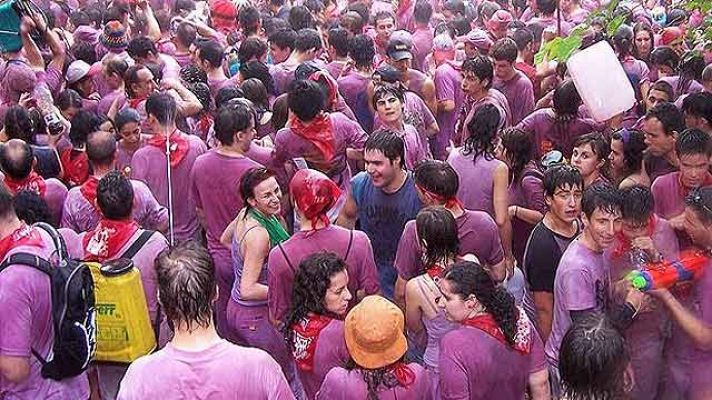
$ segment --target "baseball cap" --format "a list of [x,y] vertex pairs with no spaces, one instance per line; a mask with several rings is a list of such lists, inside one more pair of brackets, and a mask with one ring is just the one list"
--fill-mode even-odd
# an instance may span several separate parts
[[66,79],[68,84],[73,84],[85,77],[93,74],[92,68],[89,64],[82,60],[74,60],[69,66],[66,73]]
[[400,61],[406,59],[411,59],[413,58],[411,50],[412,50],[412,44],[406,41],[399,38],[400,39],[391,39],[388,43],[386,50],[388,57],[396,61]]

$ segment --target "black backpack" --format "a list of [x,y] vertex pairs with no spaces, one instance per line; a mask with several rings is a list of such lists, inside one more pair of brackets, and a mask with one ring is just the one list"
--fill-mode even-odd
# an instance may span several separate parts
[[46,260],[30,253],[16,253],[7,258],[0,266],[0,272],[11,265],[23,265],[37,269],[48,275],[50,279],[52,315],[54,331],[53,348],[46,360],[33,348],[32,353],[42,363],[41,376],[46,379],[61,380],[77,376],[86,370],[96,351],[96,318],[94,290],[94,283],[88,266],[79,261],[69,258],[63,238],[53,227],[45,223],[37,223],[32,226],[44,230],[52,237],[57,252],[52,261]]

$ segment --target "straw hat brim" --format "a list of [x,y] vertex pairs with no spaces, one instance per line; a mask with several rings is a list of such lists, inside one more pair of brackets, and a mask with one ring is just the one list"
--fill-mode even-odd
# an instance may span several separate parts
[[352,330],[345,329],[345,341],[350,354],[354,361],[360,366],[367,369],[375,369],[384,367],[397,361],[407,352],[407,341],[405,335],[401,332],[399,332],[397,339],[388,349],[380,351],[374,351],[371,349],[364,347],[357,343],[353,334]]

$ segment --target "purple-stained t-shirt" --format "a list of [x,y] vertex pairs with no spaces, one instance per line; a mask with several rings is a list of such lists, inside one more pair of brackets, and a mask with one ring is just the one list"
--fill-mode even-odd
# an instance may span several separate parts
[[[544,200],[544,191],[542,181],[543,174],[538,171],[533,163],[529,163],[525,167],[521,174],[521,178],[517,181],[511,183],[508,189],[509,206],[514,205],[521,207],[538,211],[543,215],[546,211],[547,207]],[[513,252],[517,261],[521,264],[524,251],[528,239],[535,224],[530,224],[519,218],[512,217],[513,243]]]
[[[712,365],[712,351],[694,348],[695,355],[690,369],[691,375],[691,394],[693,399],[708,399],[712,392],[712,370],[709,365]],[[699,308],[695,312],[696,316],[704,322],[708,326],[712,326],[712,263],[708,263],[701,278],[696,285],[695,290],[695,297]]]
[[554,316],[551,334],[546,344],[545,349],[547,360],[552,367],[558,368],[559,352],[563,337],[572,323],[570,313],[571,311],[602,310],[608,292],[609,280],[608,271],[603,253],[597,253],[584,246],[580,239],[576,239],[569,246],[563,254],[556,272],[554,287]]
[[297,368],[298,373],[305,390],[308,399],[314,399],[325,378],[329,371],[333,368],[344,366],[350,358],[344,336],[344,325],[343,321],[333,319],[319,334],[314,354],[312,371],[305,371]]
[[651,154],[646,154],[644,157],[644,167],[646,172],[650,179],[651,183],[656,181],[655,180],[659,177],[673,172],[677,172],[678,168],[670,163],[663,157],[658,156],[654,156]]
[[354,113],[358,122],[365,131],[370,133],[373,128],[373,116],[369,107],[368,102],[367,88],[371,78],[356,71],[352,70],[341,77],[337,81],[339,90],[347,104]]
[[[652,184],[651,189],[655,203],[654,210],[655,214],[667,220],[671,219],[683,213],[685,209],[685,201],[688,191],[681,186],[680,179],[680,172],[673,172],[658,177]],[[684,230],[675,231],[678,239],[680,248],[685,249],[692,244],[690,237]]]
[[[540,16],[532,18],[528,24],[538,24],[542,26],[546,30],[548,29],[555,33],[557,32],[557,20],[556,16],[547,17]],[[561,24],[561,37],[566,37],[570,33],[574,25],[562,19]]]
[[[440,131],[438,134],[438,141],[445,145],[451,140],[455,130],[455,125],[461,108],[464,101],[464,94],[461,88],[462,74],[449,62],[445,62],[436,69],[434,79],[436,90],[436,95],[438,102],[449,100],[455,101],[455,108],[449,112],[439,111],[437,115],[437,120]],[[441,148],[444,150],[446,146]]]
[[330,75],[335,79],[338,79],[341,75],[343,70],[346,65],[346,61],[335,60],[326,64],[325,68]]
[[[239,193],[239,184],[242,177],[246,172],[261,165],[246,157],[232,157],[220,154],[213,149],[198,157],[191,170],[191,195],[196,207],[201,210],[204,216],[208,249],[214,261],[219,290],[218,306],[218,312],[224,314],[234,282],[234,274],[230,249],[220,243],[220,237],[227,226],[244,206],[243,200]],[[214,171],[221,171],[217,175]]]
[[180,71],[181,67],[178,63],[172,56],[165,54],[161,54],[159,53],[158,57],[162,65],[162,79],[178,79],[180,75]]
[[[117,145],[116,158],[116,169],[122,172],[127,176],[131,176],[131,161],[136,151],[130,151],[123,146],[120,140]],[[145,145],[145,136],[142,136],[140,144],[139,149]]]
[[216,96],[220,89],[231,85],[234,86],[239,87],[239,75],[235,75],[234,77],[230,78],[224,77],[220,79],[208,78],[208,85],[210,89],[211,94],[213,98]]
[[[341,113],[337,112],[328,114],[332,124],[334,154],[331,160],[326,160],[330,166],[327,171],[322,171],[344,190],[348,189],[351,172],[347,162],[346,152],[347,148],[359,150],[363,149],[367,136],[365,132],[358,124]],[[294,158],[304,157],[308,162],[312,160],[323,162],[323,156],[313,143],[294,133],[288,126],[278,131],[275,142],[274,157],[276,163],[280,165]]]
[[[146,184],[140,181],[135,180],[131,180],[132,187],[134,192],[132,217],[143,229],[156,230],[167,225],[168,219],[168,212],[166,208],[160,205]],[[64,210],[62,214],[61,227],[71,229],[79,233],[88,231],[94,229],[101,218],[101,214],[94,204],[92,204],[81,194],[81,187],[77,186],[70,190],[64,203]]]
[[[458,126],[456,126],[453,140],[456,145],[460,145],[465,139],[469,137],[469,132],[467,128],[470,121],[474,116],[477,110],[486,104],[492,104],[496,106],[500,114],[500,128],[505,128],[511,126],[511,111],[507,99],[502,93],[492,87],[486,96],[475,102],[466,97],[458,118]],[[459,117],[464,114],[464,121]]]
[[451,165],[458,175],[460,184],[457,195],[458,199],[462,202],[465,208],[471,210],[481,210],[486,212],[494,218],[494,203],[493,199],[494,181],[493,177],[495,169],[504,163],[494,157],[478,156],[476,160],[473,160],[473,153],[467,155],[463,154],[463,148],[456,148],[451,150],[447,162]]
[[[504,254],[496,223],[488,214],[482,211],[464,210],[466,211],[455,219],[458,227],[458,237],[460,241],[459,250],[459,255],[473,254],[482,262],[490,266],[498,264],[503,260]],[[401,279],[409,280],[423,273],[424,269],[421,256],[423,252],[420,242],[417,236],[416,221],[409,221],[405,226],[403,233],[399,242],[395,260],[395,266]]]
[[[174,229],[175,239],[179,242],[195,238],[200,228],[197,218],[195,204],[190,195],[191,184],[190,179],[190,172],[196,158],[207,151],[206,145],[196,136],[175,132],[188,140],[190,148],[183,159],[177,166],[171,168],[173,209],[174,219]],[[167,160],[163,150],[151,145],[140,148],[134,155],[131,162],[132,178],[142,181],[147,184],[160,204],[167,208],[169,199],[167,173]]]
[[13,59],[5,62],[0,69],[0,101],[6,106],[16,104],[19,100],[22,93],[31,93],[37,82],[37,78],[35,73],[25,60]]
[[[435,117],[419,95],[411,91],[405,91],[405,103],[403,107],[404,122],[415,127],[422,141],[428,143],[427,134],[429,127],[436,123]],[[383,123],[377,115],[375,115],[373,129],[377,129],[383,126]]]
[[546,108],[534,111],[523,119],[516,127],[530,133],[535,147],[535,159],[539,158],[548,152],[555,149],[561,151],[565,157],[570,158],[573,150],[573,143],[578,136],[600,130],[603,126],[591,119],[578,117],[567,121],[558,121],[553,109]]
[[[331,370],[326,376],[316,398],[318,400],[362,400],[367,398],[368,391],[366,382],[363,379],[361,373],[357,370],[349,371],[343,368],[339,367]],[[383,389],[378,392],[378,400],[433,400],[429,377],[424,368],[418,364],[411,362],[408,366],[414,374],[414,380],[407,388],[400,386],[389,389]]]
[[517,124],[527,116],[534,108],[534,94],[532,82],[521,72],[515,69],[515,74],[513,78],[506,81],[496,78],[493,81],[493,87],[502,93],[507,99],[511,112],[511,120],[512,124]]
[[119,89],[110,92],[106,94],[100,99],[98,105],[97,103],[96,111],[102,114],[107,115],[114,101],[118,98],[117,105],[117,110],[121,110],[126,102],[126,96],[125,91]]
[[630,55],[622,60],[621,63],[625,72],[634,76],[638,79],[638,85],[648,81],[650,72],[649,68],[645,62],[637,59]]
[[704,88],[700,83],[694,80],[687,80],[687,84],[686,82],[681,89],[677,86],[680,84],[680,76],[674,76],[662,77],[657,80],[666,82],[672,86],[674,94],[675,98],[676,98],[685,94],[689,94],[702,92]]
[[142,400],[151,398],[192,399],[231,399],[292,400],[294,397],[278,364],[263,350],[238,346],[221,339],[220,341],[201,351],[191,351],[179,349],[170,343],[162,350],[134,361],[129,368],[122,382],[117,400]]
[[434,31],[430,26],[423,28],[416,27],[412,33],[413,51],[412,67],[421,72],[425,72],[425,58],[433,47]]
[[[357,304],[356,292],[363,291],[366,295],[375,294],[379,291],[379,284],[374,255],[370,240],[364,232],[356,230],[351,231],[335,225],[330,225],[324,228],[313,231],[300,231],[281,244],[281,248],[275,247],[270,252],[267,265],[268,273],[268,303],[271,317],[276,320],[282,320],[291,303],[294,275],[301,262],[310,255],[322,251],[330,251],[345,259],[349,280],[348,288],[353,296],[349,309]],[[349,251],[349,241],[352,245]],[[288,261],[284,258],[286,253]]]
[[47,204],[51,219],[55,226],[58,226],[60,221],[62,220],[62,215],[64,203],[68,193],[66,186],[59,180],[55,178],[45,179],[46,188],[44,196],[44,199]]
[[51,92],[54,97],[58,96],[63,83],[64,83],[64,79],[62,71],[53,65],[48,65],[45,71],[36,71],[38,84],[44,82],[47,86]]
[[[41,365],[37,357],[32,355],[32,349],[47,359],[51,351],[54,335],[51,312],[50,281],[47,275],[40,271],[30,267],[18,265],[10,265],[0,273],[0,313],[1,317],[0,330],[0,357],[19,357],[28,360],[30,369],[28,377],[19,383],[10,382],[0,373],[0,397],[4,399],[87,399],[89,395],[89,387],[86,373],[60,382],[41,378]],[[38,228],[42,241],[42,246],[17,246],[9,250],[7,257],[22,252],[33,254],[49,260],[55,249],[51,236]],[[70,232],[59,232],[63,235]]]
[[423,140],[421,136],[411,124],[404,124],[402,130],[394,131],[403,139],[405,150],[405,162],[407,170],[413,170],[418,162],[426,159],[431,158],[429,148],[428,142]]
[[529,375],[546,368],[542,342],[533,324],[529,321],[531,340],[530,352],[526,354],[515,351],[489,334],[475,327],[462,326],[448,333],[442,338],[440,346],[440,387],[442,400],[472,399],[520,400],[525,398]]
[[576,10],[570,13],[565,16],[566,21],[575,26],[584,22],[590,13],[591,12],[583,8],[577,8]]

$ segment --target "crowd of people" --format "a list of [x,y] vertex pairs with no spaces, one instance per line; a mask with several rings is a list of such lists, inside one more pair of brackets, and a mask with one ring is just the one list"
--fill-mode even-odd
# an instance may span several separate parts
[[[413,399],[712,400],[712,271],[712,108],[712,53],[706,40],[712,15],[698,2],[575,0],[258,0],[41,0],[22,7],[2,8],[0,89],[0,399],[231,399],[368,400]],[[60,379],[46,371],[58,346],[54,288],[47,274],[16,261],[20,253],[51,262],[65,245],[72,259],[102,264],[128,257],[139,272],[148,315],[124,315],[151,321],[157,349],[129,363],[94,360]],[[636,104],[605,121],[597,121],[562,60],[534,57],[553,40],[579,34],[581,50],[603,41],[610,43],[635,93]],[[678,280],[639,287],[629,277],[665,265],[679,269]],[[684,273],[688,256],[706,264],[701,273]]]

